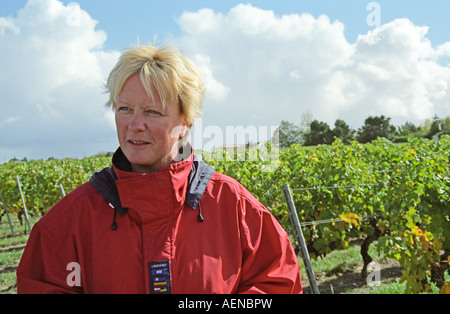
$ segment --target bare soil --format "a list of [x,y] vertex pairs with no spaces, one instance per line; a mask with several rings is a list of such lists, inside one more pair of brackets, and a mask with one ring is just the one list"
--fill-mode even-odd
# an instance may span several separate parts
[[[362,264],[360,265],[356,265],[352,270],[342,271],[337,267],[326,274],[316,274],[316,281],[318,285],[319,291],[322,294],[340,294],[344,293],[361,294],[372,288],[368,286],[366,277],[363,278],[361,274],[362,268]],[[387,259],[383,259],[382,261],[377,261],[381,268],[380,273],[381,284],[398,279],[402,276],[401,271],[404,269],[399,265],[398,261]],[[306,275],[302,278],[304,291],[305,294],[313,294],[308,279]]]

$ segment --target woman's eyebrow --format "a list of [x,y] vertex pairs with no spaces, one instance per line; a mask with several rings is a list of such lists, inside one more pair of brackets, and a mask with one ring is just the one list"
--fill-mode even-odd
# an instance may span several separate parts
[[119,99],[118,100],[117,98],[116,103],[126,104],[124,105],[131,105],[129,103],[123,100]]

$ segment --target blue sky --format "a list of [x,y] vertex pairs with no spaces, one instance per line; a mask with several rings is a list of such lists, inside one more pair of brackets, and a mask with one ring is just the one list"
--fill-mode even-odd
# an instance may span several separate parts
[[[172,0],[164,1],[142,0],[80,0],[76,2],[98,22],[98,28],[106,31],[109,36],[105,46],[109,49],[121,49],[129,44],[138,35],[142,42],[152,41],[156,33],[160,39],[181,34],[176,19],[185,11],[195,11],[205,8],[211,8],[218,12],[225,12],[240,3],[250,3],[260,8],[273,11],[279,15],[308,12],[317,17],[322,14],[326,14],[332,20],[339,20],[346,25],[345,34],[348,41],[353,42],[359,34],[365,33],[372,28],[366,24],[367,12],[367,5],[372,1],[363,1],[349,0],[345,1],[329,0],[306,1],[292,0],[264,0],[250,1],[228,0],[217,1],[211,0]],[[425,1],[421,0],[390,0],[388,1],[375,1],[380,4],[381,12],[381,24],[404,16],[417,25],[425,25],[430,27],[428,37],[435,46],[449,40],[450,26],[450,1],[442,0]],[[14,15],[26,4],[27,0],[1,0],[0,5],[0,12],[2,16]],[[61,1],[66,5],[75,1],[65,0]]]
[[[357,130],[369,115],[386,115],[396,126],[408,122],[420,124],[436,115],[443,117],[450,116],[450,0],[418,1],[378,1],[380,25],[368,25],[368,19],[375,11],[366,9],[371,1],[348,1],[326,0],[308,1],[286,0],[264,0],[249,2],[231,0],[165,1],[131,0],[0,0],[0,157],[0,163],[13,158],[81,157],[103,151],[115,151],[117,144],[113,114],[102,105],[107,101],[103,89],[106,78],[123,49],[137,42],[144,44],[155,41],[172,43],[187,53],[200,68],[207,90],[202,119],[196,124],[194,146],[208,150],[220,145],[251,140],[264,141],[263,131],[250,139],[250,130],[272,130],[283,120],[300,124],[307,115],[333,126],[336,119],[342,119]],[[240,126],[244,127],[244,138],[232,133]]]

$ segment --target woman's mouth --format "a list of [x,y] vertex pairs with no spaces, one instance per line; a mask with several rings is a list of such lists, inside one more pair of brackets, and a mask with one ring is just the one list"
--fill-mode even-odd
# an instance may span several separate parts
[[134,145],[143,145],[150,144],[149,142],[141,141],[128,140],[130,141],[128,142]]

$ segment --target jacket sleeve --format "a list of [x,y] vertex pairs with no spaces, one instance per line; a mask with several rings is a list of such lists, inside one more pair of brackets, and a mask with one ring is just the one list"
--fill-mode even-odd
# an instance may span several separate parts
[[46,229],[44,225],[38,222],[33,228],[29,238],[17,270],[17,294],[49,294],[72,293],[81,293],[81,288],[77,287],[75,277],[73,277],[81,274],[76,274],[76,268],[71,268],[67,261],[72,259],[74,262],[75,250],[73,244],[56,238]]
[[261,204],[257,200],[244,202],[241,214],[241,241],[243,249],[243,260],[241,280],[238,293],[296,294],[303,293],[302,287],[299,264],[294,250],[288,235],[269,211]]

